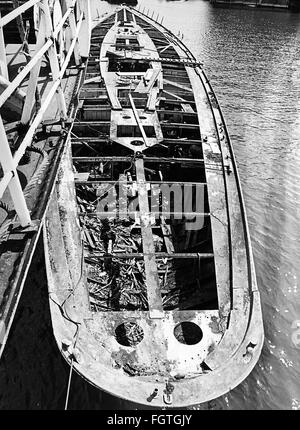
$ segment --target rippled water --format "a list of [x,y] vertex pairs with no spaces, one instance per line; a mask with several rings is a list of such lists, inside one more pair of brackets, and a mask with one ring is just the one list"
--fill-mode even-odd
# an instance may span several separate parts
[[[292,338],[294,321],[300,320],[300,297],[298,284],[300,275],[300,15],[287,12],[246,9],[216,9],[203,0],[172,1],[162,0],[142,0],[138,4],[164,17],[164,24],[176,34],[183,33],[185,43],[202,62],[220,101],[232,139],[238,165],[245,198],[259,287],[262,300],[266,340],[260,360],[251,375],[238,387],[225,396],[200,406],[204,409],[300,409],[300,351],[294,344]],[[27,282],[8,344],[0,366],[0,409],[63,409],[69,369],[60,356],[53,339],[48,307],[42,249],[40,244]],[[124,404],[94,389],[75,375],[72,382],[69,408],[84,409],[124,408]],[[93,4],[94,15],[114,10],[115,6],[95,0]]]

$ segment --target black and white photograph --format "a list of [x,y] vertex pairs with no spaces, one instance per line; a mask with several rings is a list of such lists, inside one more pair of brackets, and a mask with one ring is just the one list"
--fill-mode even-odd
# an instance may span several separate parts
[[300,411],[300,115],[300,0],[0,0],[0,411],[98,411],[102,427],[147,428],[164,425],[177,429],[199,425],[200,418],[216,411]]

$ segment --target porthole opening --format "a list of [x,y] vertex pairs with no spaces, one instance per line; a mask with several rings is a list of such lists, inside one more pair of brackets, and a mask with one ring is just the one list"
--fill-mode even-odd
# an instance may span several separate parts
[[137,323],[133,322],[125,322],[116,327],[115,332],[115,336],[118,343],[124,346],[131,347],[133,347],[137,345],[142,341],[144,337],[144,333],[143,330]]
[[180,343],[188,345],[192,345],[196,344],[200,342],[203,336],[203,333],[200,327],[196,324],[192,322],[182,322],[176,325],[174,329],[174,335],[175,337]]

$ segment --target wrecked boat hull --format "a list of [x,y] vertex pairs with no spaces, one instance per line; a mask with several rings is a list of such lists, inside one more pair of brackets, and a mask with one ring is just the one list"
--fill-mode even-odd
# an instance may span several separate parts
[[[165,28],[130,7],[123,7],[93,30],[91,50],[84,83],[79,94],[79,105],[72,136],[67,142],[59,173],[55,191],[52,195],[44,228],[44,240],[50,304],[54,335],[63,356],[82,377],[98,388],[130,402],[155,408],[167,407],[174,408],[190,406],[211,400],[226,393],[244,380],[256,364],[263,344],[262,314],[242,193],[232,147],[218,102],[200,64],[180,41]],[[180,200],[188,206],[177,206]]]

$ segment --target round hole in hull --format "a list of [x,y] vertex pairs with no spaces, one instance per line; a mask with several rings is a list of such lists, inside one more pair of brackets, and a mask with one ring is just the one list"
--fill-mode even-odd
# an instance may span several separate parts
[[203,336],[203,333],[200,327],[196,324],[192,322],[186,321],[187,322],[182,322],[176,325],[174,329],[174,335],[175,337],[180,343],[188,345],[192,345],[196,344],[200,342]]
[[143,340],[144,334],[143,330],[137,323],[133,322],[125,322],[116,327],[115,332],[115,336],[118,343],[124,346],[126,346],[133,347],[137,345]]

